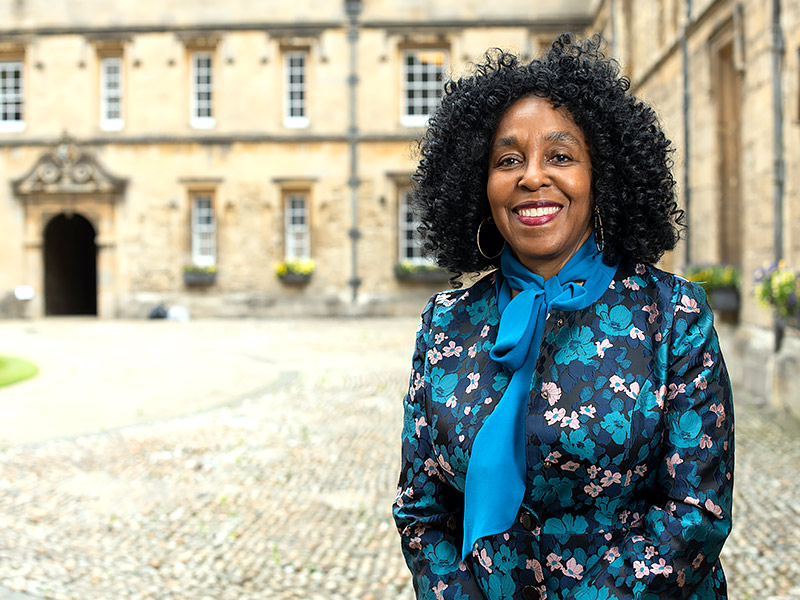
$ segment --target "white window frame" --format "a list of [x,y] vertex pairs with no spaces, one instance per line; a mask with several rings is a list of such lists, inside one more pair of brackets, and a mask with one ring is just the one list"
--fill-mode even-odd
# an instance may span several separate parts
[[197,191],[191,193],[191,241],[192,265],[205,267],[217,265],[217,222],[215,212],[214,194],[209,191]]
[[[206,51],[191,52],[191,88],[190,92],[191,100],[191,116],[190,123],[193,128],[200,129],[209,129],[214,127],[216,123],[214,116],[214,52]],[[201,83],[197,80],[203,73],[207,73],[207,82]],[[201,68],[200,61],[208,61],[208,65]],[[199,97],[204,93],[208,94],[208,100]]]
[[[25,127],[24,112],[25,108],[24,97],[24,66],[22,61],[14,60],[10,61],[0,61],[0,131],[5,132],[16,132],[23,131]],[[19,105],[20,118],[7,118],[12,105]],[[19,81],[18,87],[10,86],[8,82],[10,81],[8,74],[18,73]]]
[[[405,50],[402,55],[402,75],[403,79],[402,92],[403,93],[401,122],[403,126],[412,127],[421,127],[426,125],[430,116],[438,105],[442,97],[446,71],[448,67],[448,52],[441,47]],[[416,60],[414,65],[408,65],[410,57]],[[440,64],[435,60],[427,60],[436,57],[440,57]],[[408,81],[411,76],[413,81]],[[434,98],[430,98],[431,93]]]
[[[309,123],[307,102],[308,90],[308,52],[304,50],[285,51],[284,58],[284,126],[291,128],[303,128],[308,127]],[[301,61],[299,66],[293,63],[299,59]],[[299,82],[294,79],[299,75]]]
[[[108,56],[100,59],[100,113],[100,126],[102,130],[111,131],[117,131],[122,129],[124,125],[123,112],[123,62],[121,56]],[[111,106],[115,100],[117,104],[118,111],[118,117],[110,117],[109,113],[113,110]],[[109,74],[110,67],[116,67],[116,75]]]
[[422,240],[417,230],[421,222],[418,217],[411,212],[409,198],[411,191],[410,187],[399,188],[398,195],[398,263],[406,262],[416,265],[427,265],[432,264],[430,259],[423,254]]
[[[311,248],[309,214],[309,199],[310,195],[308,191],[292,190],[284,193],[284,241],[285,257],[289,259],[311,259]],[[292,206],[294,200],[302,200],[302,206],[298,207]],[[294,222],[296,216],[299,222]]]

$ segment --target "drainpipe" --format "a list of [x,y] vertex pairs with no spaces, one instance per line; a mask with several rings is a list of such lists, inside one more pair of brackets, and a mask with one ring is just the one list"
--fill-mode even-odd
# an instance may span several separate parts
[[350,158],[350,172],[348,182],[350,190],[351,212],[351,228],[348,233],[351,240],[351,277],[348,282],[352,289],[352,303],[355,304],[361,280],[358,276],[358,241],[361,236],[358,226],[358,190],[360,183],[358,176],[358,134],[356,104],[356,94],[358,81],[357,68],[357,44],[359,35],[357,19],[362,10],[362,0],[345,0],[345,11],[349,21],[347,36],[350,49],[350,73],[348,78],[349,96],[349,127],[347,133]]
[[687,38],[687,33],[692,17],[692,0],[686,0],[686,17],[681,37],[683,83],[683,123],[684,137],[683,141],[684,155],[684,179],[683,183],[684,191],[684,208],[687,227],[685,231],[684,262],[687,267],[692,262],[691,245],[691,224],[690,207],[691,203],[690,170],[690,109],[691,105],[689,57]]
[[[783,226],[785,175],[785,165],[783,147],[782,72],[783,59],[785,47],[780,21],[781,17],[781,0],[772,0],[772,28],[771,58],[773,90],[772,100],[773,122],[773,234],[774,258],[776,263],[783,258]],[[775,326],[775,351],[780,349],[784,331],[783,327],[776,321]]]

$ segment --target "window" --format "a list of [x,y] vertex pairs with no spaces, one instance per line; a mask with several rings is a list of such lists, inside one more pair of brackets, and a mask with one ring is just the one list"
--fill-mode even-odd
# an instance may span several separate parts
[[445,52],[441,50],[414,50],[404,52],[404,106],[402,120],[402,124],[406,126],[424,126],[427,122],[429,115],[433,113],[442,97],[446,57]]
[[398,214],[398,218],[399,262],[409,262],[413,264],[428,264],[430,261],[423,254],[421,237],[417,230],[420,224],[420,222],[416,215],[412,212],[410,204],[410,196],[411,192],[410,188],[404,188],[399,191]]
[[199,266],[212,266],[216,264],[216,221],[214,210],[213,197],[211,193],[193,193],[192,198],[191,230],[192,238],[192,264]]
[[21,62],[0,62],[0,131],[22,131],[25,126],[23,118],[23,89],[22,72],[23,66]]
[[213,58],[211,52],[196,52],[191,55],[191,125],[195,128],[212,128],[216,124],[213,115]]
[[286,195],[285,204],[285,258],[310,258],[310,234],[308,212],[308,194],[304,192],[291,192]]
[[100,125],[102,130],[119,130],[123,128],[122,107],[122,57],[105,57],[100,60],[100,87],[101,109]]
[[307,115],[306,98],[306,71],[307,53],[303,51],[292,51],[285,54],[285,100],[284,123],[286,127],[307,127],[309,122]]

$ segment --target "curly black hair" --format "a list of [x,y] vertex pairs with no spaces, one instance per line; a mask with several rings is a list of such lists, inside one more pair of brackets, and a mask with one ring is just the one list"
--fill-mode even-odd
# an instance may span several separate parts
[[[604,57],[600,35],[582,40],[571,34],[561,34],[543,56],[524,65],[516,55],[497,49],[487,52],[483,63],[476,66],[473,76],[446,82],[441,106],[430,118],[429,127],[419,143],[420,161],[414,177],[413,204],[420,218],[424,247],[439,265],[457,274],[482,271],[499,265],[499,258],[487,259],[477,250],[476,235],[480,222],[491,214],[486,190],[490,147],[500,119],[515,100],[532,95],[545,98],[567,109],[587,140],[591,160],[593,198],[602,218],[605,245],[603,260],[611,265],[622,255],[641,262],[654,263],[677,243],[684,213],[678,209],[674,196],[670,141],[666,138],[652,109],[629,93],[630,81],[621,76],[617,62]],[[497,249],[490,241],[484,245]]]

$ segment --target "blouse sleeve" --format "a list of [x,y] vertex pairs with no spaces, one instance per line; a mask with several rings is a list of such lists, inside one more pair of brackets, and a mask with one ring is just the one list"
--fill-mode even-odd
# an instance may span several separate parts
[[425,309],[417,334],[409,388],[404,400],[404,424],[402,436],[402,460],[397,495],[393,508],[393,515],[401,538],[402,552],[413,577],[413,585],[418,599],[455,600],[484,599],[469,568],[460,558],[463,500],[459,493],[444,481],[432,445],[426,416],[424,396],[426,392],[425,369],[427,342],[434,305],[432,300]]
[[667,383],[663,393],[666,429],[662,442],[663,456],[656,476],[654,501],[640,527],[633,529],[619,545],[612,548],[572,591],[569,600],[617,599],[622,600],[684,599],[695,593],[704,598],[712,595],[704,588],[723,575],[716,566],[723,544],[731,529],[734,442],[731,388],[713,325],[713,314],[705,301],[705,293],[699,286],[680,280],[673,291],[674,318],[668,353]]

